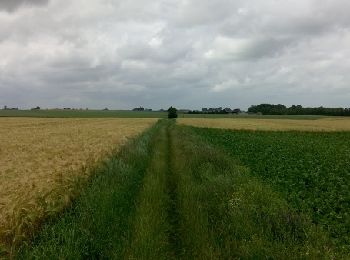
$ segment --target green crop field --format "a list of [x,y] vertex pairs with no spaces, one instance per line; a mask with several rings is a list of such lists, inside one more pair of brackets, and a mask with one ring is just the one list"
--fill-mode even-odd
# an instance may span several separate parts
[[320,225],[331,237],[336,244],[341,248],[348,251],[350,250],[350,163],[350,132],[328,133],[302,132],[268,132],[246,131],[234,131],[193,128],[197,135],[226,150],[235,158],[250,169],[251,173],[264,182],[270,184],[276,190],[280,192],[293,208],[310,216],[313,222]]
[[90,169],[89,180],[71,186],[75,191],[72,200],[63,211],[53,212],[34,228],[30,222],[31,212],[23,211],[26,220],[24,229],[29,226],[25,237],[17,236],[15,241],[8,241],[1,246],[0,257],[15,259],[252,259],[345,259],[349,257],[349,191],[350,133],[304,132],[267,132],[196,128],[177,124],[172,120],[163,119],[137,137],[129,140],[127,144],[107,157],[98,166]]

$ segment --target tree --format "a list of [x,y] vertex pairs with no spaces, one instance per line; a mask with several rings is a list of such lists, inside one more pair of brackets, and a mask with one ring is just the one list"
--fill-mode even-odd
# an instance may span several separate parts
[[173,118],[177,118],[178,117],[177,113],[177,109],[172,107],[172,105],[168,110],[168,117],[169,119]]
[[264,115],[316,115],[339,116],[350,116],[350,108],[327,108],[322,106],[320,107],[307,107],[305,108],[300,105],[293,105],[288,108],[285,106],[280,104],[276,105],[270,104],[261,104],[259,105],[254,105],[249,108],[247,112],[256,113],[261,113]]

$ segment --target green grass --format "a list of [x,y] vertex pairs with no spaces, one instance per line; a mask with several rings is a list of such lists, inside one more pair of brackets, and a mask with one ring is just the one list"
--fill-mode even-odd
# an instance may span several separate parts
[[194,128],[178,126],[172,120],[162,120],[150,130],[124,148],[119,154],[111,158],[94,176],[73,205],[59,216],[48,221],[32,242],[24,245],[15,257],[21,259],[192,259],[259,259],[266,258],[289,259],[312,258],[316,259],[341,257],[328,238],[328,234],[312,223],[307,214],[299,213],[277,192],[268,184],[253,176],[247,167],[243,166],[228,153],[200,137]]
[[259,179],[268,184],[281,193],[291,206],[304,214],[310,216],[313,222],[323,227],[340,249],[350,253],[350,189],[350,132],[332,133],[275,132],[239,131],[235,131],[211,129],[193,129],[197,135],[209,142],[228,151],[232,156],[251,169],[252,174],[259,177]]
[[174,256],[168,235],[171,229],[171,226],[168,220],[168,211],[170,200],[167,188],[167,182],[168,156],[166,127],[162,127],[159,131],[155,139],[155,146],[153,151],[152,158],[144,179],[142,188],[138,197],[136,211],[133,220],[132,235],[129,243],[127,246],[127,251],[124,257],[128,259],[166,259]]

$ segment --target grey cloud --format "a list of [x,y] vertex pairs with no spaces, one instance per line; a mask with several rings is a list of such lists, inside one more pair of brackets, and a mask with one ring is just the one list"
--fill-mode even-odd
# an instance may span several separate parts
[[0,105],[31,107],[36,105],[52,107],[62,106],[128,108],[140,105],[156,108],[172,105],[191,108],[199,108],[203,106],[228,106],[246,108],[252,104],[264,102],[308,105],[347,106],[349,97],[350,41],[350,3],[345,0],[332,1],[300,0],[275,1],[241,0],[190,0],[186,1],[158,0],[143,5],[137,0],[100,0],[84,1],[51,0],[45,8],[22,8],[17,12],[12,12],[23,6],[46,5],[48,1],[7,1],[0,1],[0,9],[10,13],[0,14]]
[[30,6],[37,6],[49,4],[48,3],[49,0],[1,0],[0,3],[0,9],[10,12],[12,12],[16,10],[20,7],[25,5]]

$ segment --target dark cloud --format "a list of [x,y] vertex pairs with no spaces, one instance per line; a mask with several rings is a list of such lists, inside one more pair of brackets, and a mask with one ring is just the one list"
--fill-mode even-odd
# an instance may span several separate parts
[[12,12],[18,9],[19,7],[24,6],[37,6],[49,4],[48,3],[49,0],[1,0],[0,3],[0,9],[10,12]]

